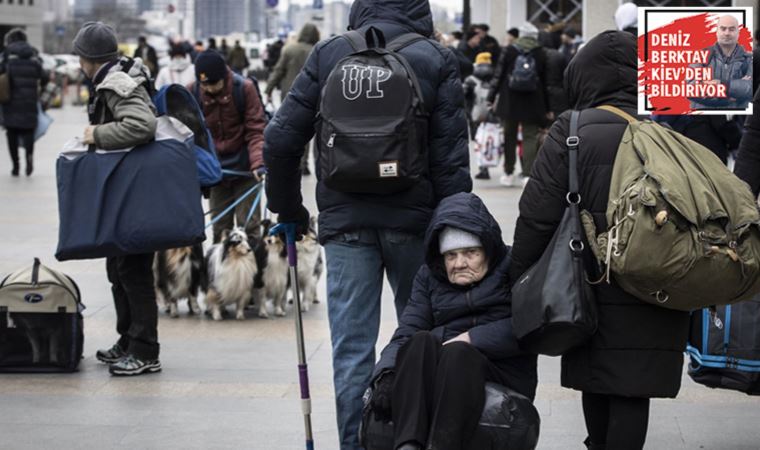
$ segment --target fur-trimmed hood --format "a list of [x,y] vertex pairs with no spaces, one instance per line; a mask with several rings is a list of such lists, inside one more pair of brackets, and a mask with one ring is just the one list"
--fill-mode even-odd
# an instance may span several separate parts
[[[123,72],[123,64],[125,64],[130,60],[127,58],[122,58],[115,64],[105,65],[99,70],[108,70],[102,81],[96,84],[96,91],[109,90],[114,92],[121,97],[125,98],[131,95],[136,88],[146,82],[148,70],[144,65],[141,58],[134,58],[134,63],[128,72]],[[98,79],[100,74],[97,74],[95,79]]]

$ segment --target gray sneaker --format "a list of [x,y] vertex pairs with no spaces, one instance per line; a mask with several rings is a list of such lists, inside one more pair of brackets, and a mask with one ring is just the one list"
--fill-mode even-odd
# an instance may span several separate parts
[[137,358],[133,355],[127,355],[126,357],[115,363],[109,366],[109,371],[112,375],[119,376],[132,376],[147,373],[152,373],[161,371],[161,365],[159,360],[142,360]]
[[96,352],[96,358],[100,361],[107,364],[112,364],[117,362],[127,356],[127,353],[118,344],[114,344],[111,348],[107,349],[101,349]]

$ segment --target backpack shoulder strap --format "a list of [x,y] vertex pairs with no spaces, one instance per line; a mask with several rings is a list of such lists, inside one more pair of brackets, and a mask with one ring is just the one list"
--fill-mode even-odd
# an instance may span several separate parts
[[342,37],[348,41],[355,53],[367,49],[367,43],[365,38],[363,34],[356,30],[352,30],[343,34]]
[[411,44],[415,42],[428,39],[417,33],[410,32],[401,35],[393,39],[386,47],[389,51],[397,52]]
[[233,101],[238,112],[241,122],[244,122],[245,116],[245,108],[246,106],[244,88],[245,82],[245,78],[240,75],[233,73]]
[[638,122],[638,120],[629,114],[622,110],[616,107],[609,105],[603,105],[595,108],[597,109],[604,110],[614,114],[623,119],[629,122],[630,124],[634,124]]

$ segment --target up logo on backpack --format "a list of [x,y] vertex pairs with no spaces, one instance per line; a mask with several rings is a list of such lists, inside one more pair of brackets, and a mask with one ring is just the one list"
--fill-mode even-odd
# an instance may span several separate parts
[[[427,156],[428,117],[419,83],[413,69],[400,50],[427,39],[419,34],[409,33],[398,36],[387,44],[381,30],[371,27],[364,32],[351,31],[341,36],[354,50],[337,62],[328,75],[323,87],[320,100],[317,143],[320,181],[326,188],[352,194],[391,194],[409,189],[425,177],[428,165]],[[433,51],[433,43],[416,46],[423,51],[426,45]]]
[[[365,84],[368,89],[366,91],[366,98],[371,99],[380,98],[384,98],[384,93],[380,86],[380,84],[389,80],[392,74],[390,70],[381,67],[357,64],[346,64],[341,67],[343,73],[342,84],[342,90],[344,98],[350,101],[358,99],[365,91]],[[369,83],[364,83],[366,79]]]

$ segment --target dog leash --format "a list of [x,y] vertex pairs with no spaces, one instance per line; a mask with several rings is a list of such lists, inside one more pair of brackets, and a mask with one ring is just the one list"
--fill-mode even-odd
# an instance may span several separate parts
[[223,217],[231,211],[244,200],[254,192],[261,187],[262,183],[258,183],[252,187],[244,193],[223,211],[209,222],[205,227],[206,229],[212,226],[217,222]]
[[245,221],[244,228],[247,226],[255,212],[262,197],[263,189],[260,189],[250,209]]

